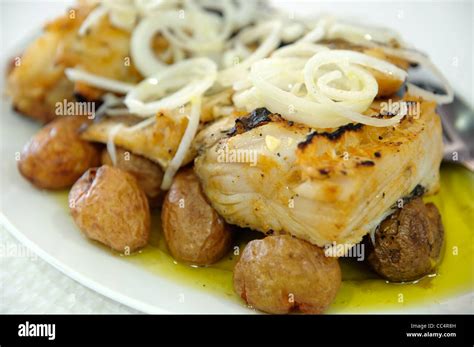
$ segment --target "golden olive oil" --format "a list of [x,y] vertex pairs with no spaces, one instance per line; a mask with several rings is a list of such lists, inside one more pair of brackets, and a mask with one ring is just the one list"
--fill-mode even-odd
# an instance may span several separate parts
[[[435,203],[441,214],[445,230],[445,246],[443,258],[435,273],[413,283],[389,283],[375,275],[365,264],[354,259],[340,259],[343,281],[336,298],[328,312],[332,313],[345,312],[393,311],[424,303],[435,304],[451,296],[461,295],[474,290],[474,239],[474,174],[459,166],[443,165],[441,172],[441,191],[435,196],[426,198],[425,201]],[[222,295],[234,300],[240,300],[233,291],[232,270],[247,241],[262,235],[244,230],[236,232],[234,246],[228,255],[216,264],[206,267],[195,267],[175,261],[169,254],[162,232],[159,210],[152,215],[152,236],[149,244],[143,251],[122,257],[160,276],[164,276],[188,285]],[[61,194],[61,203],[67,204],[67,198]]]
[[443,165],[441,172],[441,191],[435,196],[426,198],[425,201],[435,203],[441,214],[445,232],[445,245],[443,258],[435,273],[413,283],[389,283],[376,277],[362,264],[357,264],[353,261],[348,267],[347,260],[341,260],[344,281],[338,294],[329,312],[362,312],[378,310],[398,310],[404,307],[423,304],[436,304],[448,297],[464,294],[474,289],[474,251],[473,237],[474,233],[474,175],[463,168],[451,165]]

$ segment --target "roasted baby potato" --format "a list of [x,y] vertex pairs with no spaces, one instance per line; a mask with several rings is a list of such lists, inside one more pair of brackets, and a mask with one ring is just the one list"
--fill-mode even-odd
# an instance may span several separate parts
[[375,246],[368,240],[368,262],[375,272],[387,279],[394,282],[412,281],[420,278],[430,273],[439,262],[444,238],[444,231],[440,215],[435,205],[431,203],[425,205],[420,197],[413,200],[384,220],[375,233]]
[[134,251],[147,245],[150,233],[150,213],[147,199],[145,194],[141,189],[133,176],[123,170],[105,165],[101,167],[88,170],[73,186],[69,194],[69,200],[70,210],[75,222],[84,234],[91,239],[98,241],[117,251],[126,253]]
[[315,314],[324,312],[328,307],[335,297],[341,283],[341,272],[337,258],[326,257],[323,250],[309,243],[287,235],[269,236],[263,239],[251,241],[245,248],[239,260],[234,269],[234,291],[249,305],[255,308],[268,313],[281,314],[296,312]]
[[173,183],[165,198],[162,210],[162,221],[165,238],[169,249],[174,258],[189,263],[199,265],[208,265],[217,261],[225,255],[231,246],[231,233],[230,228],[207,201],[201,189],[199,181],[193,170],[188,168],[181,171],[175,176]]
[[[163,172],[160,166],[149,160],[141,156],[133,154],[125,149],[117,147],[116,150],[116,164],[115,166],[131,174],[136,178],[139,185],[149,199],[150,206],[158,206],[162,196],[160,187],[163,179]],[[103,165],[114,166],[111,158],[107,150],[105,148],[102,153],[101,160]]]
[[79,116],[69,116],[60,118],[42,128],[39,132],[36,133],[24,147],[18,163],[18,168],[22,175],[32,183],[39,188],[50,189],[62,189],[72,186],[83,173],[90,167],[98,166],[100,162],[100,150],[94,145],[79,138],[79,129],[90,121],[87,117]]

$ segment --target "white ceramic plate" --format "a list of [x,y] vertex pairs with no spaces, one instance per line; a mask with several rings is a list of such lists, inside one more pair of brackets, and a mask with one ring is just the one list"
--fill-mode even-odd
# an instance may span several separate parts
[[[203,291],[185,287],[148,271],[108,252],[87,241],[76,228],[70,216],[57,199],[49,193],[35,189],[19,175],[16,168],[15,153],[20,151],[25,142],[38,129],[38,125],[11,112],[5,102],[1,108],[1,163],[0,174],[1,208],[0,221],[14,236],[46,261],[67,275],[84,285],[108,297],[141,311],[151,313],[229,313],[248,312],[244,307],[236,303]],[[185,301],[179,300],[184,295]]]
[[[29,138],[39,129],[39,125],[14,113],[6,99],[2,97],[1,104],[0,131],[0,221],[10,233],[45,260],[71,278],[92,289],[123,304],[147,313],[250,313],[254,312],[236,302],[217,295],[178,283],[148,271],[144,268],[109,253],[87,241],[78,231],[66,210],[51,194],[36,189],[19,175],[15,158]],[[424,313],[448,313],[472,312],[472,294],[468,294],[431,305],[410,308],[410,312]],[[2,59],[1,67],[3,72],[8,57],[13,56],[16,51],[8,52]],[[2,87],[4,76],[0,76]],[[406,307],[403,312],[407,313]]]
[[[76,228],[70,216],[54,195],[36,189],[19,174],[16,165],[15,154],[20,152],[24,144],[39,127],[39,125],[11,111],[9,102],[2,102],[0,127],[0,177],[1,207],[0,222],[19,240],[45,260],[71,278],[92,289],[123,304],[147,313],[249,313],[254,312],[233,301],[211,293],[183,285],[161,277],[141,267],[109,253],[87,241]],[[467,295],[432,305],[411,308],[410,312],[431,312],[431,313],[472,311],[472,297]]]

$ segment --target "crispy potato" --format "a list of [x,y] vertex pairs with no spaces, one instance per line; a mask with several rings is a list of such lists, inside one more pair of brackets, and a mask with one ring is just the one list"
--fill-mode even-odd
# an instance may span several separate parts
[[[139,185],[148,197],[150,205],[154,207],[159,206],[162,199],[162,192],[160,188],[163,177],[163,172],[160,166],[149,160],[141,156],[133,154],[118,146],[116,149],[116,164],[115,166],[131,174],[136,178]],[[107,150],[105,148],[102,153],[101,160],[103,165],[113,166],[113,163]]]
[[444,231],[440,215],[435,205],[431,203],[424,205],[422,198],[417,198],[398,210],[382,222],[375,234],[375,247],[370,240],[367,240],[368,255],[367,260],[372,269],[384,278],[394,282],[412,281],[420,278],[430,273],[439,262],[444,238]]
[[297,312],[313,314],[320,313],[326,310],[335,297],[341,283],[341,272],[337,258],[326,257],[323,250],[309,243],[287,235],[270,236],[260,240],[251,241],[245,248],[239,260],[234,269],[234,289],[239,296],[251,306],[265,312],[277,314],[284,314],[292,312]]
[[175,259],[198,265],[207,265],[216,262],[226,254],[231,244],[231,235],[230,228],[207,201],[201,189],[199,181],[192,169],[184,169],[177,174],[170,189],[165,198],[162,211],[162,219],[164,234],[169,250]]
[[25,146],[20,156],[18,167],[22,175],[37,187],[47,189],[62,189],[72,186],[77,179],[90,167],[98,166],[100,162],[100,150],[93,144],[80,139],[79,134],[79,129],[90,121],[87,117],[77,116],[69,116],[60,118],[42,128],[39,132],[35,134]]
[[70,210],[75,222],[86,236],[104,244],[119,252],[132,252],[147,245],[150,233],[150,213],[147,198],[134,177],[128,173],[119,169],[105,165],[99,168],[90,169],[75,183],[70,192],[69,197]]

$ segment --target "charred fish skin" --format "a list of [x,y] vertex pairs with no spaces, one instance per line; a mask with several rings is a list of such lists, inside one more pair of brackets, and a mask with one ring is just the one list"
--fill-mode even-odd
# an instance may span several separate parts
[[[439,185],[439,168],[442,156],[441,126],[439,117],[435,111],[436,103],[416,99],[408,101],[420,102],[421,114],[417,117],[407,117],[396,127],[377,128],[368,126],[352,125],[337,129],[310,129],[299,124],[290,124],[276,115],[266,115],[266,120],[254,127],[240,128],[240,132],[234,131],[201,153],[195,161],[195,169],[202,182],[204,191],[212,205],[228,223],[251,228],[266,233],[288,233],[322,247],[331,243],[356,243],[386,216],[386,212],[402,197],[407,196],[418,186],[423,186],[427,195],[437,192]],[[247,162],[223,161],[221,153],[225,151],[254,151],[257,158],[256,165]]]

